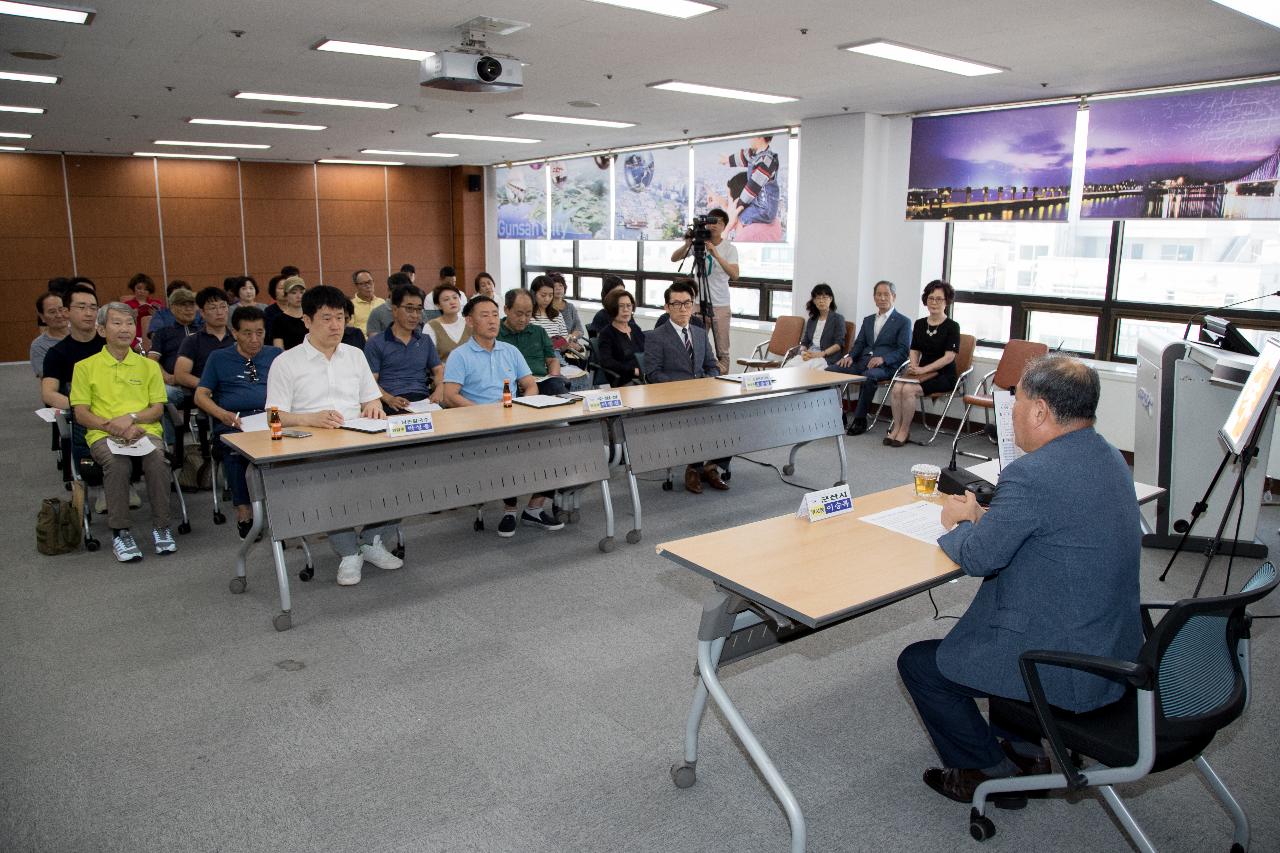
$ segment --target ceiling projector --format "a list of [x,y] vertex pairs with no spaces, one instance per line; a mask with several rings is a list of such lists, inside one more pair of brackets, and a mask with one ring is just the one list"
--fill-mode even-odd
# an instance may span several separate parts
[[433,88],[474,93],[511,91],[522,87],[522,65],[518,59],[496,56],[487,53],[448,51],[437,53],[421,62],[419,81],[421,86]]

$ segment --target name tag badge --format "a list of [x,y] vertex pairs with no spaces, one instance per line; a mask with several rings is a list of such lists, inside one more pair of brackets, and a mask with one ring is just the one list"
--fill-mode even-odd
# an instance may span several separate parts
[[429,434],[434,432],[432,413],[421,413],[423,414],[400,415],[387,417],[387,435],[392,436],[399,436],[421,434]]
[[617,390],[583,393],[584,413],[595,413],[619,410],[624,406],[620,394]]
[[811,523],[851,512],[854,507],[848,485],[845,484],[828,489],[810,492],[804,495],[796,514],[797,518],[807,518]]
[[771,388],[775,381],[773,374],[763,371],[757,372],[750,372],[742,374],[741,379],[741,386],[742,390],[757,390]]

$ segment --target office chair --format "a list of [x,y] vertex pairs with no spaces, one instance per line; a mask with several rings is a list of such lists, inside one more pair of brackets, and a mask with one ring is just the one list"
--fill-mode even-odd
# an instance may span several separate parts
[[[1145,853],[1155,853],[1152,844],[1112,787],[1193,761],[1205,783],[1231,815],[1234,827],[1232,853],[1243,853],[1249,846],[1249,825],[1244,811],[1202,755],[1217,733],[1242,715],[1250,700],[1249,642],[1251,619],[1246,607],[1268,596],[1280,582],[1275,566],[1268,562],[1235,595],[1142,604],[1145,641],[1134,662],[1058,651],[1027,651],[1020,656],[1020,667],[1031,702],[992,697],[990,707],[991,723],[1033,741],[1046,736],[1060,773],[987,780],[975,790],[970,817],[970,835],[981,842],[996,833],[993,822],[985,816],[988,798],[998,793],[1035,791],[1063,787],[1072,792],[1096,785],[1134,845]],[[1038,672],[1041,665],[1067,667],[1128,684],[1125,698],[1095,711],[1076,714],[1054,709],[1046,700]],[[1098,763],[1079,771],[1067,753],[1088,757]],[[1168,611],[1158,623],[1151,622],[1152,609]]]
[[[912,442],[924,446],[931,445],[939,434],[950,406],[957,396],[966,397],[967,381],[973,369],[972,363],[977,340],[974,335],[961,334],[960,339],[960,347],[955,360],[957,381],[952,390],[923,394],[918,398],[921,420],[927,431],[927,415],[926,400],[933,401],[946,397],[946,403],[938,418],[938,422],[927,442]],[[868,430],[874,427],[885,404],[889,402],[894,384],[901,379],[911,362],[904,362],[895,372],[876,411],[869,424]],[[893,425],[891,421],[890,431]]]
[[789,350],[798,345],[803,334],[805,323],[805,317],[786,315],[777,318],[769,341],[757,345],[750,358],[738,359],[736,363],[748,370],[755,369],[772,369],[780,367],[784,356]]
[[959,421],[953,441],[952,454],[990,461],[990,457],[972,452],[957,450],[971,410],[975,406],[982,408],[988,431],[990,424],[990,412],[994,410],[994,389],[1013,389],[1020,380],[1028,362],[1049,352],[1046,344],[1016,339],[1007,343],[995,370],[989,372],[983,379],[976,394],[964,394],[963,399],[966,407]]

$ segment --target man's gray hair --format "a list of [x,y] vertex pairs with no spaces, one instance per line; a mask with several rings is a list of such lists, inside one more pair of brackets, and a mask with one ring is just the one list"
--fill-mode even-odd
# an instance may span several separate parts
[[1052,353],[1030,360],[1020,382],[1021,390],[1027,397],[1044,400],[1057,422],[1063,424],[1080,420],[1092,421],[1095,417],[1100,396],[1100,380],[1097,371],[1076,358],[1067,355]]
[[113,311],[128,315],[136,324],[137,316],[136,311],[128,305],[122,302],[114,301],[102,305],[98,310],[96,317],[96,322],[98,326],[105,326],[107,321],[108,313]]
[[893,282],[886,280],[879,280],[873,287],[873,293],[879,286],[884,285],[890,289],[892,295],[896,298],[896,287]]

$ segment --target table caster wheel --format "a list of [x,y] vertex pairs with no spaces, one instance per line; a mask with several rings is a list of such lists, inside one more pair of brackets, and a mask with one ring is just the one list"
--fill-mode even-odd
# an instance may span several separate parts
[[402,543],[395,548],[390,552],[399,559],[403,560],[406,552],[405,547]]
[[638,544],[641,540],[641,531],[637,529],[633,529],[626,534],[626,541],[630,544]]
[[481,519],[476,519],[473,524],[473,530],[476,532],[483,532],[485,528],[484,521]]
[[230,592],[234,594],[241,594],[245,592],[247,585],[247,578],[238,576],[232,578],[229,584]]
[[96,552],[100,547],[100,542],[95,538],[85,538],[84,544],[87,551]]
[[567,514],[567,518],[570,523],[579,523],[581,516],[581,512],[578,510],[572,510]]
[[226,515],[220,512],[215,512],[213,515],[213,521],[215,525],[222,525],[226,523]]
[[782,467],[782,471],[783,475],[788,476],[793,475],[795,470],[794,465],[787,464]]
[[606,553],[609,553],[615,550],[616,544],[614,537],[605,537],[600,540],[598,544],[599,550]]
[[181,522],[178,527],[178,533],[185,535],[190,533],[192,529],[189,522]]
[[312,565],[308,564],[300,571],[298,576],[301,581],[306,582],[311,580],[314,575],[314,568]]
[[279,633],[291,629],[291,614],[288,612],[282,612],[273,617],[273,626]]
[[695,784],[696,778],[696,773],[695,764],[683,761],[672,765],[670,772],[673,781],[676,787],[682,789],[688,788]]
[[990,819],[983,815],[978,814],[977,809],[971,809],[969,830],[972,838],[979,842],[987,840],[994,836],[996,832],[994,824]]
[[672,491],[674,487],[673,481],[668,480],[663,482],[662,487],[663,491]]

